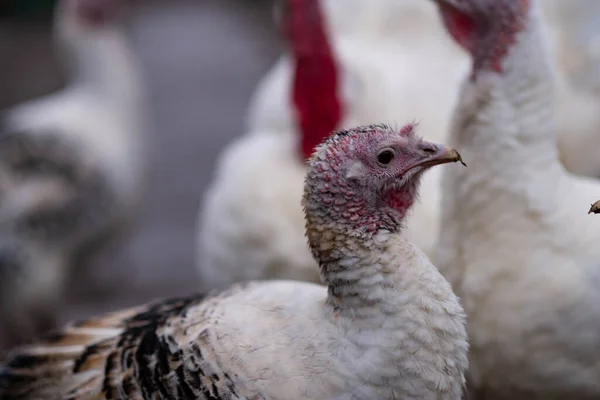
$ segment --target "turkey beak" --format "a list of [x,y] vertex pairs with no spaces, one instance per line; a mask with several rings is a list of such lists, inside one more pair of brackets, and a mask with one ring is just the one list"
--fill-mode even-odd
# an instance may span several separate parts
[[600,214],[600,200],[591,205],[591,207],[588,213],[589,214],[593,213],[596,214]]
[[419,144],[418,155],[419,160],[409,165],[405,172],[418,167],[426,168],[442,164],[454,162],[459,162],[467,167],[458,151],[451,147],[439,144],[424,141]]

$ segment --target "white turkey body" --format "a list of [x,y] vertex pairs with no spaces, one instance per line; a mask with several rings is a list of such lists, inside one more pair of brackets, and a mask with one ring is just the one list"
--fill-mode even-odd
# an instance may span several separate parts
[[[600,312],[597,306],[600,296],[597,287],[600,280],[600,249],[595,242],[600,232],[600,226],[583,212],[600,190],[600,183],[593,179],[577,177],[567,172],[560,162],[556,151],[555,88],[552,65],[546,49],[536,2],[504,0],[475,3],[450,0],[438,0],[451,32],[458,39],[472,40],[474,57],[474,72],[463,85],[450,139],[453,145],[459,146],[469,166],[468,172],[453,170],[443,174],[443,214],[436,262],[462,301],[468,316],[468,331],[471,345],[470,356],[469,386],[475,398],[498,399],[591,399],[600,397],[600,371],[596,355],[600,348]],[[453,30],[465,18],[483,24],[496,21],[487,31],[466,33]]]

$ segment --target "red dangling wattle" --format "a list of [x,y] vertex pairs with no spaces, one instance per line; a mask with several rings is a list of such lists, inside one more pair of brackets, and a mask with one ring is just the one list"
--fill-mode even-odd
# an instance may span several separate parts
[[310,157],[315,147],[319,144],[336,129],[342,117],[342,106],[338,93],[338,71],[335,57],[326,37],[326,27],[319,9],[318,0],[290,0],[290,6],[286,29],[291,43],[295,65],[292,100],[301,136],[300,145],[302,156],[306,159]]

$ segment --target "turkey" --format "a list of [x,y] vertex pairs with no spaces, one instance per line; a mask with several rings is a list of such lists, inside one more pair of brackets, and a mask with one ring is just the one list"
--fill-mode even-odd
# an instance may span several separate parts
[[560,162],[556,148],[555,93],[554,73],[544,40],[538,4],[531,0],[436,0],[444,22],[451,36],[472,54],[472,71],[462,86],[450,136],[451,145],[460,147],[469,164],[468,172],[452,169],[443,174],[443,208],[436,263],[461,300],[467,314],[470,346],[468,384],[475,399],[591,399],[600,397],[600,364],[596,361],[600,347],[600,291],[600,248],[596,243],[600,226],[580,211],[600,192],[600,183],[593,179],[577,177],[567,172]]
[[[450,128],[451,114],[460,83],[469,66],[468,55],[448,38],[432,3],[419,0],[322,0],[323,21],[319,20],[318,0],[308,0],[300,3],[279,0],[276,19],[285,27],[288,13],[299,13],[307,18],[308,12],[302,8],[314,8],[315,17],[306,21],[303,27],[297,27],[294,40],[312,44],[316,48],[314,57],[322,60],[327,39],[331,41],[327,49],[337,70],[321,74],[319,78],[334,75],[336,84],[304,82],[304,87],[298,79],[303,70],[293,49],[284,54],[258,86],[249,107],[248,132],[226,149],[220,157],[216,172],[198,216],[197,265],[204,288],[220,287],[240,280],[266,278],[290,278],[318,282],[319,278],[303,238],[301,209],[296,199],[301,194],[304,169],[302,161],[310,151],[310,146],[335,126],[345,127],[382,121],[390,123],[415,119],[434,141],[444,141]],[[591,138],[600,126],[597,102],[588,95],[581,96],[566,84],[565,72],[556,76],[562,83],[560,121],[563,159],[578,172],[585,172],[595,176],[599,159]],[[430,257],[434,254],[438,234],[440,215],[440,170],[433,170],[423,178],[420,200],[414,207],[406,228],[406,235]],[[557,29],[572,21],[552,13],[552,5],[544,2],[548,17],[556,27],[556,44],[568,31]],[[302,90],[308,104],[316,104],[312,111],[294,102]],[[306,130],[306,124],[317,124],[323,118],[323,130]],[[582,0],[572,0],[562,7],[576,10]],[[585,154],[591,153],[593,157],[581,157],[585,152],[577,147],[586,142]],[[244,263],[244,271],[236,268]],[[311,50],[306,48],[303,57]],[[317,104],[323,109],[319,114]]]
[[143,139],[143,92],[136,62],[117,26],[118,4],[117,0],[61,0],[57,6],[54,31],[55,38],[63,53],[69,79],[67,87],[57,93],[21,104],[2,113],[0,132],[0,272],[0,324],[6,329],[9,343],[22,340],[47,329],[54,324],[70,265],[74,259],[106,242],[125,225],[137,202],[142,181]]
[[588,213],[589,214],[593,213],[595,214],[599,214],[600,212],[600,200],[591,205],[591,207]]
[[311,251],[318,263],[327,286],[288,280],[255,281],[236,284],[224,291],[147,305],[74,324],[30,346],[17,349],[0,374],[0,397],[5,400],[42,398],[47,400],[72,399],[192,398],[197,399],[438,399],[459,400],[462,396],[468,349],[463,311],[450,286],[422,252],[402,235],[402,223],[416,195],[420,178],[430,166],[462,160],[455,149],[421,140],[411,124],[397,130],[380,124],[336,132],[315,150],[308,169],[302,201],[306,217],[306,233]]

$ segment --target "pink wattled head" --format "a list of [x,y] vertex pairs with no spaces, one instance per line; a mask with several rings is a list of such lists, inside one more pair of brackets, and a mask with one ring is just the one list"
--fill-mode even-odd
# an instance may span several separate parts
[[380,230],[398,231],[405,215],[413,203],[416,196],[421,175],[427,169],[435,165],[458,161],[463,161],[457,151],[447,146],[425,141],[416,135],[414,124],[409,124],[400,129],[396,129],[383,125],[370,125],[334,133],[316,149],[311,159],[305,185],[305,196],[303,201],[307,215],[307,225],[310,239],[310,230],[320,226],[334,231],[374,233]]
[[101,27],[106,25],[115,20],[117,14],[118,4],[119,0],[67,0],[69,8],[74,15],[75,19],[82,25],[90,27]]
[[486,69],[501,73],[503,60],[510,48],[516,41],[517,34],[525,29],[531,0],[433,0],[438,4],[443,21],[448,31],[455,40],[473,56],[473,78],[478,71]]

